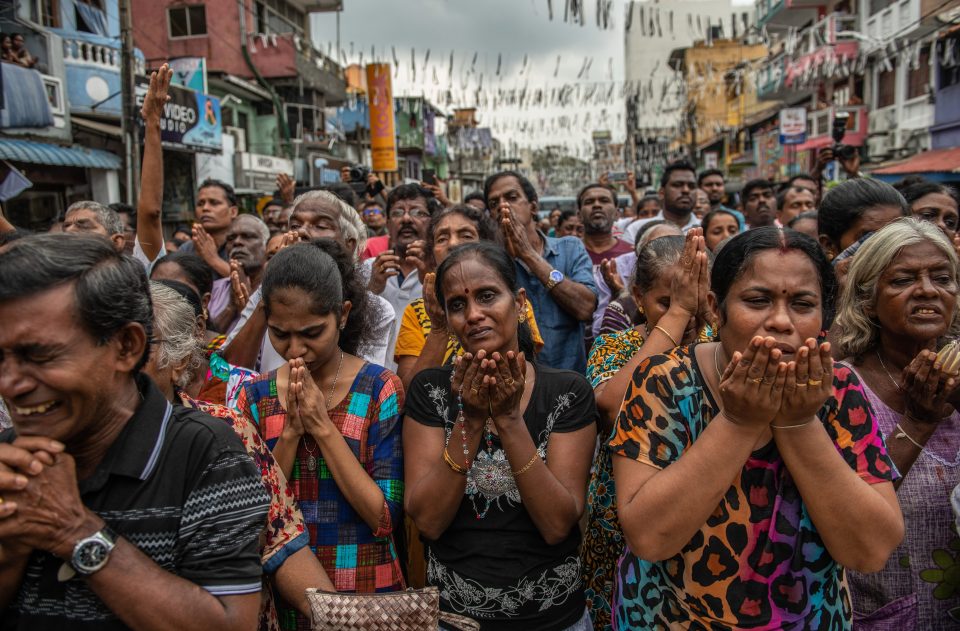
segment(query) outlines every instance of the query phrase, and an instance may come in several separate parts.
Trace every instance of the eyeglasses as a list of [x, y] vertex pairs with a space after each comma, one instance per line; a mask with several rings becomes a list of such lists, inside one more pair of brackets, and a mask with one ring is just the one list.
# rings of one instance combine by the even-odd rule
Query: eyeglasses
[[401, 219], [404, 215], [408, 215], [413, 219], [423, 219], [428, 218], [432, 215], [427, 209], [421, 208], [406, 209], [400, 208], [392, 208], [389, 213], [389, 217], [392, 219]]
[[383, 210], [377, 207], [371, 207], [363, 210], [363, 215], [373, 215], [382, 214]]

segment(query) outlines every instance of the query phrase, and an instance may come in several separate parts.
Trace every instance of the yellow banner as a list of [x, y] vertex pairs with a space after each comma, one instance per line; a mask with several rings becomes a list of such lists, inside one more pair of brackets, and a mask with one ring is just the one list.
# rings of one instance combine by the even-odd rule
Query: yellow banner
[[394, 171], [398, 170], [396, 139], [390, 65], [384, 64], [368, 64], [366, 67], [372, 160], [372, 171]]

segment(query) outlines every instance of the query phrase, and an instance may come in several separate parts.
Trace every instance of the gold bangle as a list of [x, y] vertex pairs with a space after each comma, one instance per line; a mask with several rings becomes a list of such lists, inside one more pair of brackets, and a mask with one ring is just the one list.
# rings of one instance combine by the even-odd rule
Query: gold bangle
[[514, 477], [517, 477], [529, 470], [539, 458], [539, 453], [535, 450], [533, 455], [528, 463], [524, 465], [521, 469], [511, 472]]
[[445, 445], [443, 452], [443, 458], [445, 463], [456, 473], [463, 475], [467, 475], [467, 470], [462, 467], [455, 462], [449, 455]]
[[663, 327], [659, 325], [653, 327], [654, 330], [658, 330], [664, 334], [671, 341], [675, 347], [680, 346], [677, 342], [669, 332]]
[[804, 427], [813, 423], [819, 421], [819, 417], [815, 417], [809, 421], [803, 423], [791, 425], [782, 425], [770, 424], [770, 427], [776, 429], [791, 429]]

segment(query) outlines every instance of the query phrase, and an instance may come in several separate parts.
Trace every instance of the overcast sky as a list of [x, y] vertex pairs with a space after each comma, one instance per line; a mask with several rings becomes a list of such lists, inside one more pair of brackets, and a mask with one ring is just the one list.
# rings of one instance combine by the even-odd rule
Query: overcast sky
[[[576, 83], [586, 58], [593, 58], [588, 77], [582, 77], [579, 82], [623, 81], [623, 31], [626, 0], [613, 0], [606, 30], [596, 25], [597, 0], [583, 0], [586, 21], [583, 26], [563, 21], [565, 0], [552, 0], [554, 15], [550, 20], [547, 0], [344, 0], [344, 10], [340, 15], [340, 47], [350, 63], [371, 61], [371, 46], [378, 61], [393, 61], [392, 47], [396, 50], [400, 69], [394, 80], [395, 95], [425, 95], [432, 100], [448, 85], [450, 53], [454, 53], [453, 95], [456, 100], [463, 98], [460, 88], [465, 82], [473, 91], [482, 73], [484, 88], [556, 87]], [[578, 125], [573, 132], [536, 133], [536, 137], [504, 130], [496, 135], [502, 140], [515, 140], [522, 145], [540, 145], [558, 142], [580, 149], [587, 147], [593, 129], [609, 129], [617, 141], [624, 136], [623, 103], [618, 94], [611, 104], [562, 109], [534, 107], [521, 110], [515, 107], [481, 108], [478, 115], [483, 126], [514, 126], [524, 119], [537, 125], [544, 119], [549, 130], [551, 119], [561, 116], [577, 117]], [[313, 28], [315, 46], [342, 62], [341, 56], [335, 53], [336, 19], [333, 13], [314, 15]], [[416, 79], [411, 74], [411, 49], [415, 50]], [[684, 5], [684, 0], [663, 1], [659, 6]], [[500, 76], [496, 75], [498, 54], [503, 56]], [[431, 51], [427, 71], [423, 73], [426, 50]], [[521, 74], [525, 54], [527, 58], [526, 71]], [[591, 118], [586, 126], [582, 123], [588, 113]]]

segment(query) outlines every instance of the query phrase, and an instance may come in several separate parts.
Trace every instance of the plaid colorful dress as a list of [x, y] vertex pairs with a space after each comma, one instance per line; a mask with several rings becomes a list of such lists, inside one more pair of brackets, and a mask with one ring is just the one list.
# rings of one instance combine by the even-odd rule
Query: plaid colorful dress
[[[334, 480], [319, 447], [312, 437], [306, 435], [300, 442], [290, 482], [306, 522], [312, 548], [338, 591], [354, 593], [388, 592], [403, 589], [403, 581], [392, 535], [395, 525], [402, 525], [403, 471], [400, 410], [403, 404], [403, 392], [399, 377], [383, 367], [367, 363], [359, 371], [346, 397], [329, 412], [330, 419], [338, 428], [356, 457], [383, 492], [385, 500], [377, 531], [372, 531], [346, 499]], [[244, 386], [237, 402], [241, 412], [256, 423], [269, 446], [274, 448], [284, 426], [287, 414], [278, 397], [276, 375], [275, 370]], [[282, 629], [310, 629], [310, 621], [279, 602]], [[308, 469], [309, 458], [316, 459], [315, 472]]]

